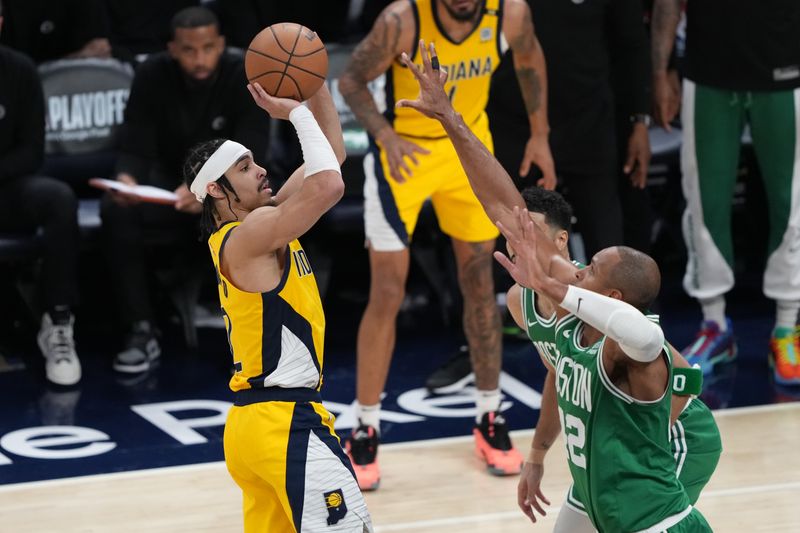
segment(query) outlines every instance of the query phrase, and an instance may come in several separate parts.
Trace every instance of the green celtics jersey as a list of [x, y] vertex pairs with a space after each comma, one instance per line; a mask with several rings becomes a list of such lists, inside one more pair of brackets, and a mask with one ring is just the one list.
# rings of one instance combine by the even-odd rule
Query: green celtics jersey
[[[556, 351], [555, 336], [556, 316], [553, 312], [550, 317], [545, 317], [541, 316], [536, 307], [536, 301], [537, 295], [532, 289], [521, 286], [521, 305], [523, 318], [526, 332], [541, 357], [546, 360], [555, 368], [556, 363], [555, 361]], [[586, 266], [575, 260], [571, 263], [579, 268], [583, 268]]]
[[[606, 337], [591, 346], [584, 346], [581, 341], [584, 325], [576, 316], [569, 314], [558, 320], [555, 329], [556, 357], [556, 387], [559, 415], [564, 434], [569, 465], [573, 480], [573, 493], [578, 497], [596, 528], [601, 532], [636, 532], [656, 525], [665, 530], [690, 512], [689, 499], [676, 475], [676, 464], [670, 444], [671, 387], [660, 399], [648, 402], [635, 399], [618, 388], [606, 374], [602, 361], [602, 352]], [[664, 353], [670, 367], [670, 384], [672, 371], [669, 350], [665, 347]]]
[[556, 351], [555, 336], [556, 316], [554, 312], [550, 317], [542, 317], [536, 308], [536, 293], [531, 289], [522, 287], [520, 296], [521, 300], [522, 314], [527, 335], [532, 342], [541, 357], [546, 360], [555, 368], [556, 364]]

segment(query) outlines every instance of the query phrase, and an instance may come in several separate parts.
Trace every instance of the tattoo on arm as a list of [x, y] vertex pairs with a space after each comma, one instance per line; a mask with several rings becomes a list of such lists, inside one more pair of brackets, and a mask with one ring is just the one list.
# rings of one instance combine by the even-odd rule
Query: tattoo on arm
[[675, 38], [676, 29], [680, 20], [682, 0], [656, 0], [653, 7], [652, 22], [652, 60], [654, 72], [666, 71]]
[[538, 111], [542, 103], [542, 86], [540, 74], [527, 60], [524, 65], [519, 63], [519, 58], [528, 57], [539, 51], [539, 44], [534, 31], [533, 23], [530, 9], [525, 5], [522, 14], [522, 19], [518, 26], [519, 33], [508, 42], [514, 54], [516, 75], [519, 83], [527, 111], [529, 115]]
[[367, 87], [367, 83], [382, 73], [375, 70], [385, 63], [388, 55], [393, 59], [398, 54], [403, 27], [402, 19], [397, 13], [390, 11], [382, 15], [378, 20], [370, 35], [357, 46], [345, 71], [340, 82], [340, 91], [358, 120], [373, 136], [383, 128], [390, 125], [379, 111], [372, 96]]
[[516, 68], [516, 73], [523, 97], [526, 109], [529, 115], [536, 112], [541, 108], [541, 98], [542, 88], [539, 76], [535, 69], [528, 67]]

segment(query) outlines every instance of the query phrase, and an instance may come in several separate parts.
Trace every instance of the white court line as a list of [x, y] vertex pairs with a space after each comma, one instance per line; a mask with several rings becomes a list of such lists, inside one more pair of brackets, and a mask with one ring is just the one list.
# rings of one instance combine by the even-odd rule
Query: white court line
[[[380, 533], [392, 531], [403, 531], [423, 529], [479, 522], [519, 519], [524, 516], [521, 510], [514, 511], [461, 516], [384, 525], [375, 527], [376, 533]], [[779, 491], [790, 491], [794, 489], [800, 489], [800, 482], [789, 482], [769, 485], [757, 485], [711, 491], [701, 493], [701, 499], [716, 498]], [[548, 515], [558, 514], [562, 506], [547, 507]]]
[[[0, 493], [31, 488], [77, 484], [101, 480], [111, 480], [116, 478], [125, 479], [148, 476], [167, 475], [175, 473], [212, 470], [226, 467], [224, 461], [200, 463], [121, 472], [106, 473], [75, 477], [0, 485]], [[423, 448], [431, 446], [467, 442], [473, 439], [472, 435], [447, 437], [395, 443], [381, 444], [382, 449], [395, 449], [399, 450]], [[800, 402], [789, 402], [789, 403], [729, 408], [713, 411], [715, 417], [785, 410], [800, 410]], [[525, 438], [533, 435], [534, 429], [510, 430], [512, 436], [518, 438]]]

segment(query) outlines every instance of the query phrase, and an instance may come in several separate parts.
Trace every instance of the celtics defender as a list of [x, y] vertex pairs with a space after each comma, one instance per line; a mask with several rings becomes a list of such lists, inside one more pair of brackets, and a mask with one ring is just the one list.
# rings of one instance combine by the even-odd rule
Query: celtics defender
[[[544, 471], [544, 457], [561, 430], [555, 396], [556, 339], [555, 331], [556, 317], [554, 304], [529, 289], [514, 285], [508, 292], [508, 308], [518, 325], [526, 331], [548, 370], [543, 392], [542, 405], [530, 453], [521, 477], [518, 493], [518, 504], [528, 516], [535, 520], [530, 506], [539, 507], [540, 484]], [[722, 450], [719, 432], [711, 412], [703, 402], [694, 396], [700, 392], [701, 377], [696, 369], [690, 369], [684, 359], [673, 350], [675, 376], [673, 385], [672, 420], [676, 419], [670, 430], [670, 437], [676, 472], [692, 504], [696, 502], [704, 486], [708, 483], [718, 463]], [[567, 243], [571, 217], [571, 208], [558, 193], [537, 188], [528, 188], [521, 194], [534, 222], [539, 224], [558, 252], [568, 261]], [[560, 511], [554, 531], [558, 533], [589, 533], [595, 530], [577, 493], [571, 488]]]
[[235, 372], [229, 383], [236, 399], [226, 422], [224, 441], [225, 460], [230, 473], [243, 492], [245, 532], [371, 531], [370, 518], [350, 464], [333, 429], [334, 417], [322, 406], [321, 397], [325, 319], [311, 263], [297, 239], [340, 199], [344, 187], [339, 166], [344, 157], [341, 129], [333, 102], [325, 85], [308, 101], [308, 109], [296, 101], [271, 97], [257, 84], [248, 87], [255, 101], [274, 118], [290, 120], [297, 131], [305, 162], [273, 197], [266, 174], [246, 147], [229, 140], [210, 141], [196, 146], [186, 161], [184, 172], [187, 185], [203, 205], [203, 223], [211, 235], [208, 241], [218, 280], [218, 286]]
[[[676, 466], [670, 449], [668, 433], [670, 423], [672, 372], [669, 354], [663, 351], [663, 335], [660, 328], [627, 307], [622, 315], [622, 324], [638, 316], [643, 319], [645, 336], [618, 336], [616, 329], [611, 336], [621, 341], [610, 340], [605, 354], [613, 357], [612, 385], [635, 404], [630, 410], [637, 416], [629, 416], [626, 406], [611, 405], [604, 411], [595, 411], [601, 422], [598, 430], [607, 431], [610, 423], [612, 433], [606, 433], [608, 446], [589, 447], [587, 451], [597, 455], [597, 461], [588, 458], [581, 447], [585, 443], [586, 431], [575, 433], [574, 413], [561, 424], [569, 435], [567, 441], [576, 463], [606, 466], [605, 473], [592, 478], [594, 484], [588, 484], [585, 474], [573, 473], [583, 503], [596, 528], [609, 531], [634, 531], [651, 527], [669, 528], [678, 523], [686, 530], [706, 530], [707, 526], [701, 516], [691, 508], [688, 497], [675, 474]], [[509, 207], [519, 205], [523, 202], [507, 174], [491, 154], [469, 130], [461, 117], [451, 107], [443, 88], [447, 75], [435, 69], [436, 62], [428, 58], [427, 51], [421, 46], [422, 70], [404, 57], [404, 61], [417, 78], [420, 90], [417, 100], [398, 102], [400, 106], [413, 108], [440, 121], [450, 137], [475, 193], [491, 217], [510, 225], [520, 222]], [[598, 373], [589, 371], [571, 382], [587, 386], [573, 389], [571, 396], [583, 410], [593, 403], [609, 403], [606, 391], [599, 386], [590, 384]], [[569, 377], [562, 373], [560, 353], [556, 350], [550, 355], [564, 380], [559, 382], [559, 402], [565, 398]], [[574, 279], [594, 280], [595, 265], [579, 270], [567, 263], [576, 274]], [[623, 252], [613, 249], [611, 258], [621, 270], [637, 261], [621, 260]], [[631, 456], [608, 457], [616, 444]], [[613, 428], [631, 431], [621, 442], [613, 435]], [[577, 304], [593, 302], [593, 296], [581, 294]], [[551, 292], [546, 295], [560, 302], [564, 296]], [[638, 403], [642, 400], [653, 403], [640, 410]], [[649, 500], [640, 506], [638, 497], [645, 494]], [[605, 492], [614, 496], [611, 501], [603, 501]], [[525, 213], [522, 218], [529, 224], [534, 224]], [[643, 308], [651, 303], [641, 296]], [[559, 289], [566, 292], [569, 288], [561, 282]], [[638, 267], [654, 266], [651, 261]], [[506, 260], [513, 274], [514, 265]], [[623, 293], [615, 288], [617, 297]], [[626, 288], [629, 297], [635, 295]]]
[[[477, 413], [474, 433], [476, 450], [492, 475], [518, 474], [523, 456], [513, 447], [504, 418], [500, 412], [501, 325], [493, 288], [491, 255], [498, 232], [474, 196], [442, 125], [411, 110], [395, 107], [394, 102], [415, 96], [418, 87], [411, 72], [399, 59], [404, 52], [420, 63], [416, 50], [419, 39], [435, 43], [450, 74], [446, 89], [450, 102], [462, 114], [467, 125], [489, 150], [493, 149], [486, 111], [491, 76], [506, 48], [513, 50], [515, 68], [525, 101], [531, 127], [521, 172], [524, 176], [533, 161], [543, 170], [542, 184], [553, 189], [555, 177], [547, 136], [545, 60], [535, 35], [529, 7], [524, 0], [398, 0], [384, 9], [367, 37], [356, 48], [338, 86], [359, 121], [370, 134], [371, 147], [364, 163], [365, 230], [371, 273], [369, 301], [360, 325], [357, 342], [357, 427], [348, 443], [361, 488], [369, 491], [381, 483], [377, 457], [380, 428], [380, 403], [395, 344], [397, 314], [403, 301], [409, 266], [409, 245], [423, 203], [430, 198], [442, 231], [451, 237], [464, 301], [463, 324], [475, 376]], [[368, 82], [385, 73], [384, 114], [366, 87]]]
[[[660, 272], [651, 257], [626, 247], [607, 248], [596, 254], [587, 268], [577, 269], [557, 254], [543, 260], [537, 255], [537, 245], [547, 237], [531, 220], [527, 211], [515, 209], [516, 223], [497, 223], [516, 255], [514, 261], [498, 251], [495, 256], [517, 282], [558, 303], [556, 311], [555, 389], [560, 423], [564, 432], [573, 485], [571, 491], [582, 504], [593, 525], [600, 531], [655, 531], [688, 532], [711, 531], [703, 516], [694, 508], [676, 475], [673, 454], [666, 435], [670, 419], [673, 377], [672, 352], [659, 326], [641, 312], [651, 305], [660, 288]], [[562, 282], [565, 269], [572, 272], [572, 286]]]

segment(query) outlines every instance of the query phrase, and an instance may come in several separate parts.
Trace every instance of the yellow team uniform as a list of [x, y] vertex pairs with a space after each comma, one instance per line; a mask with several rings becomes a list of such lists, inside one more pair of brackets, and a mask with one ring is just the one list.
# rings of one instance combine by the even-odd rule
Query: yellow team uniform
[[218, 279], [218, 288], [235, 369], [230, 385], [235, 394], [235, 404], [229, 412], [224, 435], [225, 460], [230, 474], [243, 491], [245, 532], [371, 531], [370, 519], [350, 464], [333, 429], [334, 418], [322, 405], [319, 392], [322, 382], [323, 350], [325, 319], [315, 278], [306, 254], [296, 239], [286, 247], [281, 281], [275, 289], [262, 293], [245, 292], [235, 287], [221, 271], [220, 266], [226, 240], [240, 223], [230, 222], [218, 229], [208, 240]]
[[[413, 174], [400, 184], [391, 177], [385, 152], [371, 139], [370, 151], [365, 159], [365, 217], [367, 238], [377, 251], [397, 251], [408, 245], [424, 201], [430, 197], [442, 231], [457, 239], [469, 242], [485, 241], [497, 237], [498, 232], [473, 193], [453, 147], [440, 123], [409, 108], [396, 109], [393, 104], [400, 99], [416, 99], [420, 88], [412, 73], [397, 59], [387, 72], [385, 83], [386, 117], [400, 136], [430, 151], [429, 155], [416, 155], [420, 165], [409, 164]], [[436, 0], [410, 0], [417, 24], [417, 38], [434, 43], [441, 65], [447, 68], [449, 75], [445, 88], [456, 110], [479, 139], [492, 151], [493, 147], [485, 109], [488, 98], [491, 76], [498, 65], [505, 46], [501, 30], [502, 0], [486, 0], [482, 9], [483, 14], [473, 31], [459, 43], [453, 42], [443, 31], [436, 13]], [[417, 47], [411, 60], [421, 65]]]

